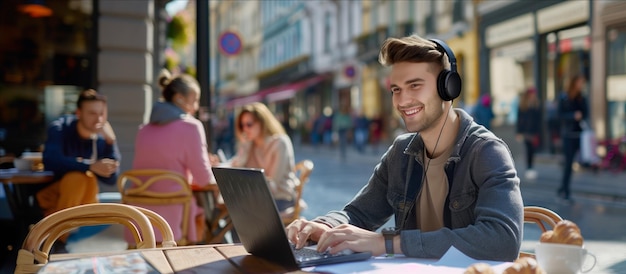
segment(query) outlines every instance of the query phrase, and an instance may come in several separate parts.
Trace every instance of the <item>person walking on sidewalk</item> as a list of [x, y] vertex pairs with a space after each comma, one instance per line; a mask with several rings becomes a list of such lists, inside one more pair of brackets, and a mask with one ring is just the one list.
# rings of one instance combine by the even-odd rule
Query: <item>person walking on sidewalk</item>
[[536, 179], [537, 175], [536, 171], [533, 168], [535, 149], [538, 148], [540, 141], [540, 129], [541, 125], [540, 120], [541, 109], [536, 90], [534, 87], [529, 87], [521, 96], [518, 112], [518, 118], [516, 126], [516, 133], [517, 131], [516, 139], [524, 144], [526, 152], [526, 167], [525, 178], [531, 180]]
[[[298, 219], [286, 227], [289, 239], [300, 249], [310, 240], [317, 242], [317, 251], [328, 251], [332, 254], [348, 249], [359, 252], [367, 251], [376, 256], [384, 254], [403, 254], [410, 257], [429, 258], [440, 258], [453, 246], [468, 256], [480, 260], [512, 261], [518, 257], [522, 239], [523, 219], [523, 204], [519, 183], [512, 156], [506, 143], [484, 127], [477, 124], [468, 113], [461, 109], [452, 107], [452, 102], [461, 93], [461, 79], [456, 70], [456, 60], [452, 51], [443, 41], [426, 39], [414, 35], [407, 37], [386, 39], [379, 54], [380, 64], [391, 67], [389, 79], [393, 106], [401, 116], [409, 133], [397, 137], [376, 166], [368, 182], [342, 210], [333, 211], [312, 220]], [[393, 216], [397, 227], [384, 228], [381, 234], [375, 231]]]
[[557, 196], [567, 201], [571, 201], [570, 185], [572, 172], [572, 166], [575, 157], [580, 148], [580, 140], [582, 129], [580, 122], [588, 118], [588, 110], [587, 99], [582, 95], [582, 90], [586, 82], [584, 75], [575, 75], [570, 81], [564, 96], [560, 98], [558, 109], [559, 118], [562, 124], [561, 131], [564, 157], [562, 178], [560, 187], [557, 191]]

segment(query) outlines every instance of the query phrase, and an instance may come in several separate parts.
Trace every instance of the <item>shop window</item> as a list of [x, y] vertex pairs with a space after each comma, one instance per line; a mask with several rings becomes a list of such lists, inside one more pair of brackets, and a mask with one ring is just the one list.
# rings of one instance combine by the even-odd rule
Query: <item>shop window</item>
[[464, 21], [464, 13], [465, 1], [461, 0], [456, 0], [454, 1], [453, 10], [453, 23], [462, 22]]
[[607, 121], [608, 137], [614, 139], [626, 136], [626, 46], [626, 26], [607, 29], [607, 54], [606, 58], [607, 62]]
[[48, 121], [66, 112], [66, 104], [73, 104], [67, 100], [52, 100], [46, 90], [69, 90], [68, 95], [73, 94], [78, 90], [94, 87], [95, 71], [94, 33], [92, 11], [93, 1], [52, 0], [40, 1], [38, 7], [46, 13], [30, 12], [34, 9], [25, 10], [21, 4], [25, 1], [11, 0], [2, 0], [0, 6], [0, 92], [0, 145], [6, 153], [18, 156], [23, 152], [39, 150], [44, 141]]

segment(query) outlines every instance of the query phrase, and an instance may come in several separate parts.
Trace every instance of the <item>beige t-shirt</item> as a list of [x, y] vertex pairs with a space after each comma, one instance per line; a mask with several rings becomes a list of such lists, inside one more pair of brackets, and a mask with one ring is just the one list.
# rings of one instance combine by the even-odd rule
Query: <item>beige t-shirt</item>
[[416, 203], [418, 207], [416, 211], [417, 217], [417, 227], [425, 232], [438, 230], [444, 226], [443, 214], [446, 198], [449, 190], [447, 177], [445, 175], [444, 166], [453, 150], [454, 146], [450, 146], [443, 154], [436, 158], [431, 159], [424, 153], [426, 168], [425, 166], [426, 177], [423, 183], [422, 189], [417, 199]]

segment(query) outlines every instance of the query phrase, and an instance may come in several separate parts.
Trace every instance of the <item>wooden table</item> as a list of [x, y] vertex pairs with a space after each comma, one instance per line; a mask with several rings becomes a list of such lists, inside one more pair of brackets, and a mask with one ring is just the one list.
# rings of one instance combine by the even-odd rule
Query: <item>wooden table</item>
[[311, 273], [293, 269], [287, 269], [281, 266], [266, 260], [249, 254], [241, 244], [219, 244], [215, 245], [198, 245], [151, 249], [129, 250], [114, 252], [82, 253], [80, 254], [52, 254], [49, 261], [57, 261], [69, 259], [86, 258], [97, 256], [104, 256], [135, 252], [141, 252], [141, 255], [155, 268], [161, 273]]
[[463, 274], [469, 265], [479, 262], [488, 263], [493, 269], [495, 273], [501, 273], [513, 263], [509, 262], [477, 261], [463, 254], [455, 248], [451, 248], [441, 259], [431, 259], [411, 258], [400, 255], [391, 257], [383, 256], [373, 257], [368, 260], [325, 265], [300, 269], [289, 269], [267, 260], [248, 254], [242, 244], [219, 244], [217, 245], [202, 245], [136, 250], [127, 250], [115, 252], [105, 252], [74, 254], [52, 254], [49, 261], [54, 262], [70, 259], [89, 258], [113, 255], [120, 255], [137, 252], [157, 270], [161, 273], [289, 273], [316, 273], [321, 274], [330, 273], [432, 273]]
[[25, 237], [28, 230], [28, 226], [42, 218], [41, 213], [35, 201], [31, 204], [31, 196], [40, 188], [45, 184], [53, 181], [54, 177], [52, 171], [18, 171], [12, 170], [0, 172], [0, 181], [2, 183], [13, 218], [17, 224], [19, 232], [18, 243]]

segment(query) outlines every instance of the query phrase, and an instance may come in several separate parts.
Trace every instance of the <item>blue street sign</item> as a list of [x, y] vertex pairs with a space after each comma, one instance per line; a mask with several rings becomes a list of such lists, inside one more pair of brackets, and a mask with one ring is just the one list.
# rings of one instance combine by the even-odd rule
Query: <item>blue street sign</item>
[[242, 47], [242, 42], [240, 37], [237, 33], [230, 31], [225, 31], [220, 35], [219, 40], [219, 49], [223, 54], [231, 56], [236, 55], [241, 51]]

